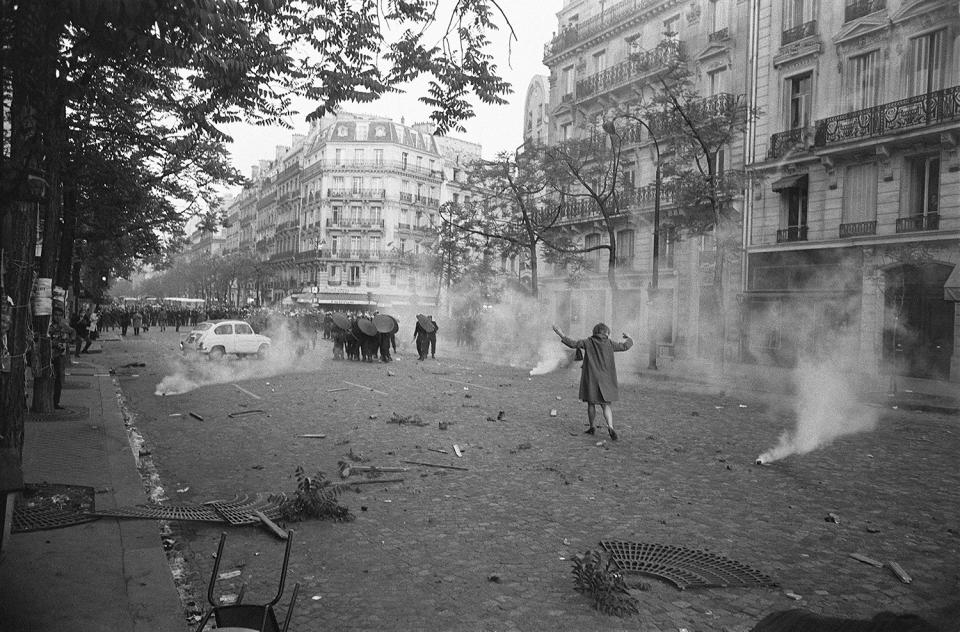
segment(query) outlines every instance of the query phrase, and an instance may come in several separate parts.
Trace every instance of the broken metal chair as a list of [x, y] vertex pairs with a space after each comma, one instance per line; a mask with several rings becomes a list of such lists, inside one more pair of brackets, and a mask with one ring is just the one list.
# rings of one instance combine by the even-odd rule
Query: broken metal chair
[[295, 584], [282, 628], [279, 625], [274, 608], [283, 595], [285, 581], [293, 538], [293, 531], [288, 530], [282, 568], [277, 594], [273, 600], [264, 605], [242, 604], [245, 585], [242, 587], [235, 602], [231, 604], [221, 605], [214, 597], [214, 590], [218, 577], [218, 572], [226, 538], [226, 532], [222, 533], [218, 547], [215, 561], [207, 591], [207, 598], [212, 608], [200, 621], [197, 632], [203, 632], [212, 616], [218, 629], [243, 630], [254, 630], [260, 632], [287, 632], [299, 589], [299, 583]]

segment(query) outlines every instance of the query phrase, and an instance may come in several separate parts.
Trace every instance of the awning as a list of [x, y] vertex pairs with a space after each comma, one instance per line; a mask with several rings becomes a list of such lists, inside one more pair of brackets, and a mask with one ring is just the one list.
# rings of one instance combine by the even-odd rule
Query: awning
[[960, 264], [956, 264], [944, 284], [944, 300], [956, 302], [960, 302]]
[[786, 176], [777, 180], [772, 183], [771, 188], [775, 193], [785, 189], [792, 188], [800, 188], [807, 185], [808, 174], [804, 173]]

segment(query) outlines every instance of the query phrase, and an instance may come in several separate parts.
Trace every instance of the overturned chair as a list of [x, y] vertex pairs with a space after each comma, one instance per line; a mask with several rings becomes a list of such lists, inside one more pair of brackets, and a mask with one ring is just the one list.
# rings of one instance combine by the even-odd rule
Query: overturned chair
[[283, 595], [285, 581], [293, 538], [293, 531], [288, 530], [282, 568], [277, 594], [273, 600], [264, 605], [242, 604], [244, 589], [242, 587], [235, 602], [227, 605], [220, 605], [214, 598], [214, 590], [218, 577], [218, 572], [226, 539], [226, 532], [222, 533], [218, 547], [215, 561], [207, 591], [207, 598], [212, 608], [200, 621], [197, 632], [203, 632], [212, 616], [218, 629], [243, 630], [254, 630], [260, 632], [287, 632], [299, 589], [299, 583], [295, 584], [282, 628], [279, 625], [274, 608]]

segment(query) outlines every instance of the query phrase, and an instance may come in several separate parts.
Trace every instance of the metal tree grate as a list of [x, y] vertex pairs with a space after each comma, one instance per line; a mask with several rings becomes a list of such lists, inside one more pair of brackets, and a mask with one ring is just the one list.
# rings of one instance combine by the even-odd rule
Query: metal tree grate
[[258, 510], [272, 520], [277, 520], [280, 515], [280, 507], [285, 498], [283, 494], [274, 495], [272, 500], [268, 494], [256, 494], [252, 496], [239, 496], [230, 501], [211, 501], [203, 504], [212, 507], [217, 514], [221, 516], [223, 520], [233, 525], [246, 525], [259, 523], [259, 518], [253, 514]]
[[212, 508], [200, 505], [189, 504], [171, 505], [149, 504], [151, 505], [138, 505], [130, 507], [121, 507], [114, 509], [99, 510], [91, 513], [96, 516], [137, 519], [149, 519], [183, 521], [218, 522], [224, 521]]
[[23, 492], [15, 501], [11, 529], [11, 533], [18, 533], [54, 529], [90, 522], [99, 519], [88, 512], [94, 507], [94, 491], [92, 487], [69, 485], [47, 484], [27, 484]]
[[776, 582], [768, 576], [739, 562], [709, 552], [668, 545], [611, 541], [601, 541], [601, 546], [609, 553], [614, 562], [621, 571], [643, 574], [666, 580], [681, 590], [688, 588], [743, 586], [777, 586]]

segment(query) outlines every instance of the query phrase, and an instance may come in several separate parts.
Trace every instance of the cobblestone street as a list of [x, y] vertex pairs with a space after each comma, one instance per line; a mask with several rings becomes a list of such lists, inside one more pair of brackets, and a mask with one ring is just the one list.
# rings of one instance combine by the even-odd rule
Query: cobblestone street
[[[578, 367], [531, 378], [524, 370], [447, 357], [442, 340], [436, 361], [418, 362], [408, 349], [392, 365], [332, 361], [326, 342], [302, 358], [300, 367], [281, 374], [208, 384], [179, 395], [156, 396], [157, 385], [175, 370], [177, 333], [154, 331], [105, 346], [103, 361], [116, 368], [128, 409], [168, 500], [200, 502], [258, 492], [293, 492], [296, 466], [339, 480], [338, 462], [361, 456], [367, 465], [408, 467], [401, 483], [366, 484], [346, 491], [341, 500], [356, 518], [353, 522], [311, 521], [291, 524], [296, 533], [282, 613], [294, 581], [302, 584], [291, 630], [545, 630], [746, 631], [769, 611], [800, 607], [832, 615], [867, 616], [882, 610], [931, 613], [958, 600], [960, 435], [956, 416], [873, 407], [880, 419], [876, 431], [843, 437], [811, 453], [760, 466], [754, 460], [796, 423], [788, 398], [727, 395], [707, 387], [622, 375], [621, 400], [615, 407], [619, 441], [585, 435], [585, 405], [577, 401]], [[598, 547], [601, 540], [655, 543], [712, 551], [772, 576], [780, 586], [680, 590], [649, 577], [650, 590], [635, 592], [642, 614], [621, 619], [599, 613], [572, 587], [571, 556]], [[221, 572], [239, 569], [242, 577], [220, 584], [224, 592], [236, 592], [241, 580], [247, 583], [245, 602], [267, 601], [274, 595], [283, 547], [268, 531], [230, 527]], [[184, 558], [184, 578], [201, 605], [222, 525], [171, 524], [176, 553]], [[851, 552], [902, 565], [913, 581], [903, 584], [892, 571], [851, 559]], [[393, 414], [421, 417], [425, 425], [388, 423]], [[233, 360], [226, 364], [253, 373], [270, 365]], [[462, 470], [403, 464], [407, 460], [467, 468]], [[230, 418], [230, 412], [263, 410]], [[146, 367], [120, 368], [138, 361]]]

